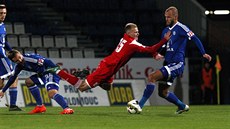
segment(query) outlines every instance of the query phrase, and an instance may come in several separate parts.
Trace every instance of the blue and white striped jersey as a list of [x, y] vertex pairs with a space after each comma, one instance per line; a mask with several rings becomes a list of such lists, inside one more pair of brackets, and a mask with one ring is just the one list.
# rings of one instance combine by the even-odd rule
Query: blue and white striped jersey
[[15, 71], [14, 75], [18, 76], [17, 75], [21, 72], [19, 71], [24, 70], [34, 72], [40, 74], [41, 74], [48, 68], [57, 66], [51, 61], [51, 60], [42, 56], [38, 54], [31, 53], [29, 54], [25, 54], [23, 55], [24, 59], [24, 62], [16, 65], [15, 67]]
[[32, 53], [30, 54], [25, 54], [23, 55], [24, 59], [23, 63], [20, 63], [15, 66], [15, 68], [13, 76], [10, 77], [7, 83], [3, 89], [3, 92], [5, 92], [15, 80], [20, 72], [23, 70], [37, 73], [39, 75], [45, 74], [44, 73], [47, 68], [55, 67], [56, 66], [50, 59], [40, 56], [42, 55]]
[[165, 60], [168, 63], [177, 62], [175, 63], [184, 62], [185, 56], [185, 51], [188, 39], [189, 40], [193, 40], [196, 44], [200, 51], [202, 55], [205, 54], [205, 51], [202, 44], [195, 34], [186, 26], [179, 22], [178, 21], [175, 25], [170, 28], [171, 27], [166, 27], [163, 31], [161, 37], [163, 38], [166, 32], [171, 31], [171, 37], [167, 43], [165, 47], [166, 47]]

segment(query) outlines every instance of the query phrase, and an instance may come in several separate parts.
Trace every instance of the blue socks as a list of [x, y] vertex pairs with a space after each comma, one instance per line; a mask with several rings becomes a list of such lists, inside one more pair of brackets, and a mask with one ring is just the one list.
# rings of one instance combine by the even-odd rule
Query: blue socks
[[29, 89], [31, 93], [36, 101], [37, 105], [40, 106], [42, 105], [42, 100], [39, 89], [35, 84], [35, 86], [29, 87]]
[[185, 105], [184, 103], [180, 101], [174, 93], [170, 92], [168, 92], [168, 94], [166, 98], [165, 99], [174, 104], [178, 106], [179, 109], [184, 109]]
[[10, 102], [10, 107], [12, 105], [16, 105], [17, 97], [17, 87], [16, 87], [11, 88], [10, 86], [9, 90]]
[[55, 94], [53, 97], [54, 100], [64, 109], [68, 107], [67, 103], [66, 102], [63, 97], [64, 96], [62, 96], [59, 94]]
[[149, 98], [152, 94], [154, 90], [155, 86], [155, 84], [154, 83], [151, 83], [147, 84], [147, 85], [145, 89], [142, 97], [140, 101], [139, 102], [140, 107], [143, 108], [144, 105]]

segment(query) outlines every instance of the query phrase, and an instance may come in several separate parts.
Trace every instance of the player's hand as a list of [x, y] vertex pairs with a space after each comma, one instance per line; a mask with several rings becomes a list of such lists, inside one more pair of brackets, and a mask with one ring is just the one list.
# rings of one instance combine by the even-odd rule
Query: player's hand
[[171, 35], [171, 31], [168, 31], [164, 36], [165, 39], [168, 40], [170, 39]]
[[163, 59], [164, 57], [164, 56], [158, 53], [158, 54], [154, 56], [154, 59], [158, 61], [159, 60]]
[[0, 98], [3, 98], [4, 96], [4, 92], [0, 91]]
[[208, 54], [204, 54], [203, 57], [205, 58], [210, 62], [212, 59], [212, 57]]

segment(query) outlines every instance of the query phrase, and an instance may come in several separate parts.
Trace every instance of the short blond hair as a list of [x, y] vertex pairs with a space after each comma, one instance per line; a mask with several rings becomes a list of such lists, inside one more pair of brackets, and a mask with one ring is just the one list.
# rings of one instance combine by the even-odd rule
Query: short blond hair
[[171, 7], [167, 8], [165, 12], [167, 12], [171, 10], [174, 16], [178, 16], [178, 9], [175, 7], [173, 6], [169, 6]]
[[136, 28], [138, 26], [136, 24], [132, 23], [127, 23], [125, 26], [125, 32], [126, 32], [132, 29], [132, 28]]

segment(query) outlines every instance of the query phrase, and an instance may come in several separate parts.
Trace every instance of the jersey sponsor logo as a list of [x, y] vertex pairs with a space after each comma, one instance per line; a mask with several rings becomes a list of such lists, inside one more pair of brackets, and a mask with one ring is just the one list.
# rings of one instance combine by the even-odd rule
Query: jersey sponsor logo
[[114, 83], [112, 88], [111, 89], [108, 93], [109, 98], [111, 106], [112, 105], [126, 105], [129, 101], [134, 99], [134, 97], [131, 83]]
[[190, 31], [186, 34], [190, 37], [191, 37], [195, 34], [191, 31]]
[[38, 63], [39, 66], [42, 66], [44, 62], [44, 60], [42, 59], [38, 59], [37, 63]]

